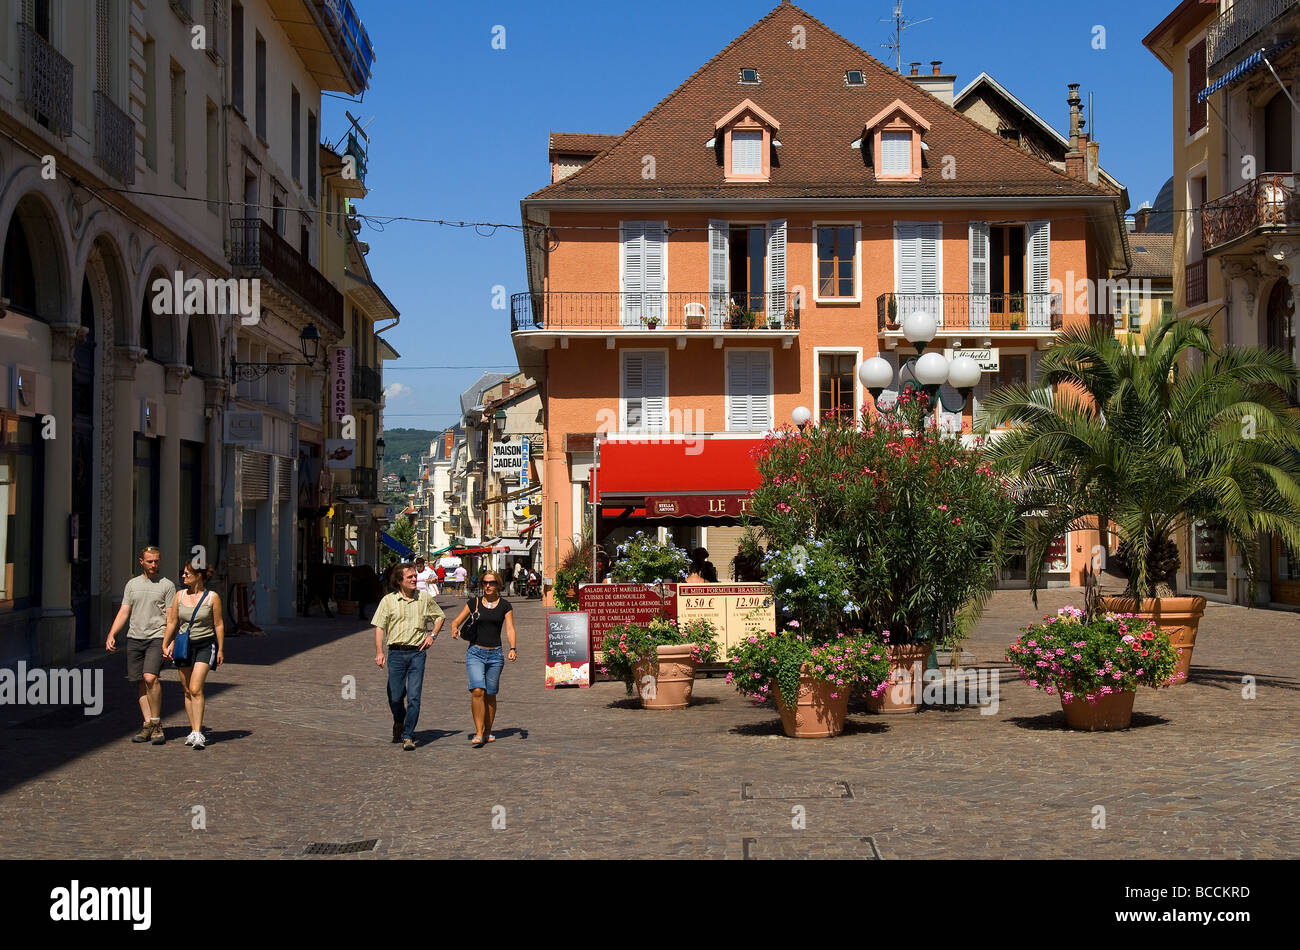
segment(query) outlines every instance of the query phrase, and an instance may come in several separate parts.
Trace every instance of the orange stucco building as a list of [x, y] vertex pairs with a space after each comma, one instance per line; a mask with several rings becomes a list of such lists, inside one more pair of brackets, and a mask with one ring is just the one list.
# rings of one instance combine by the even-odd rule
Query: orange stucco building
[[[1088, 291], [1130, 266], [1121, 192], [1097, 176], [1097, 146], [1087, 140], [1076, 94], [1071, 93], [1072, 150], [1060, 167], [1027, 154], [953, 110], [948, 103], [888, 68], [796, 6], [783, 3], [720, 52], [622, 135], [553, 134], [551, 184], [522, 201], [529, 288], [512, 299], [512, 332], [521, 369], [538, 379], [544, 393], [544, 572], [547, 579], [587, 526], [611, 543], [637, 528], [664, 528], [682, 545], [704, 544], [725, 577], [737, 534], [737, 519], [755, 475], [744, 449], [805, 405], [817, 420], [829, 412], [875, 411], [856, 374], [863, 361], [879, 354], [899, 369], [916, 352], [897, 326], [908, 313], [923, 309], [940, 324], [932, 348], [972, 354], [987, 368], [964, 412], [938, 412], [938, 422], [959, 438], [979, 431], [979, 398], [999, 386], [1032, 379], [1042, 353], [1064, 326], [1110, 317], [1092, 312], [1105, 295]], [[1052, 553], [1057, 581], [1077, 583], [1092, 547], [1080, 532]], [[949, 406], [961, 402], [945, 385]]]

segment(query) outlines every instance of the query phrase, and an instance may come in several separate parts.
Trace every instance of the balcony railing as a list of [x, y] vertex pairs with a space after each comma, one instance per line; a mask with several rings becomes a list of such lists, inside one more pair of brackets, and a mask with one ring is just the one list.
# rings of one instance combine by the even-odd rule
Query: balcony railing
[[382, 383], [380, 374], [377, 370], [366, 367], [358, 367], [353, 370], [351, 395], [355, 399], [378, 403], [382, 398]]
[[113, 177], [126, 184], [133, 184], [135, 180], [135, 123], [127, 113], [122, 110], [102, 91], [94, 91], [95, 114], [95, 156], [100, 165]]
[[1204, 259], [1194, 262], [1188, 262], [1185, 266], [1185, 296], [1187, 307], [1207, 303], [1206, 263]]
[[800, 294], [721, 295], [703, 292], [641, 293], [617, 292], [546, 292], [517, 294], [512, 297], [512, 331], [537, 330], [583, 330], [606, 329], [611, 331], [655, 329], [674, 330], [798, 330], [801, 306]]
[[1237, 0], [1225, 9], [1206, 31], [1206, 52], [1208, 68], [1213, 72], [1262, 30], [1290, 9], [1300, 6], [1300, 0]]
[[877, 298], [878, 331], [897, 330], [908, 314], [918, 311], [926, 312], [935, 318], [941, 331], [1014, 332], [1042, 332], [1057, 331], [1062, 328], [1062, 295], [1050, 293], [996, 294], [907, 294], [885, 293]]
[[309, 261], [278, 234], [269, 223], [259, 218], [234, 218], [232, 222], [230, 261], [233, 266], [263, 270], [297, 296], [307, 308], [318, 313], [330, 329], [341, 336], [343, 332], [343, 296]]
[[356, 467], [353, 471], [353, 482], [357, 491], [357, 497], [370, 501], [378, 498], [378, 473], [376, 468]]
[[1296, 173], [1263, 175], [1228, 194], [1207, 202], [1201, 211], [1203, 245], [1206, 250], [1216, 248], [1250, 234], [1258, 229], [1280, 229], [1300, 227], [1300, 200], [1296, 188]]
[[38, 121], [59, 136], [69, 135], [72, 130], [73, 100], [73, 64], [29, 26], [21, 21], [18, 26], [22, 68], [21, 90], [25, 108]]

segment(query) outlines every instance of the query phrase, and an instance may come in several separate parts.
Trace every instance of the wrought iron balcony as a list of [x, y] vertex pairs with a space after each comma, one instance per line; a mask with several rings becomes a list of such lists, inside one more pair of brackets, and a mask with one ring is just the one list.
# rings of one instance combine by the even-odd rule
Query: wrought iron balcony
[[640, 293], [616, 292], [565, 292], [521, 293], [512, 296], [511, 332], [538, 330], [608, 330], [612, 332], [661, 329], [667, 331], [696, 330], [728, 331], [747, 330], [798, 330], [802, 304], [798, 293], [749, 295], [741, 294], [722, 295], [705, 292]]
[[95, 114], [95, 156], [100, 165], [113, 177], [126, 184], [133, 184], [135, 180], [135, 165], [136, 147], [135, 123], [127, 113], [122, 110], [102, 91], [94, 91]]
[[1300, 0], [1234, 0], [1208, 28], [1206, 38], [1206, 53], [1209, 70], [1213, 73], [1235, 53], [1243, 49], [1249, 41], [1288, 11], [1300, 6]]
[[380, 374], [377, 370], [366, 367], [354, 367], [352, 376], [351, 393], [353, 399], [377, 403], [382, 400], [382, 383]]
[[1051, 293], [979, 294], [946, 293], [940, 294], [908, 294], [884, 293], [877, 298], [878, 331], [883, 332], [901, 331], [901, 322], [910, 312], [923, 311], [936, 318], [940, 332], [961, 331], [1009, 333], [1045, 333], [1062, 329], [1062, 295]]
[[18, 22], [21, 63], [21, 91], [25, 108], [37, 121], [59, 136], [68, 136], [72, 130], [73, 104], [73, 64], [24, 22]]
[[232, 228], [230, 258], [232, 266], [254, 272], [264, 272], [299, 299], [304, 308], [320, 316], [325, 326], [339, 336], [343, 335], [343, 296], [309, 261], [278, 234], [268, 222], [259, 218], [236, 218], [231, 221]]
[[356, 467], [353, 471], [353, 482], [357, 490], [357, 497], [367, 501], [372, 501], [378, 499], [378, 473], [376, 468]]
[[1281, 230], [1300, 228], [1300, 198], [1297, 194], [1295, 173], [1262, 175], [1230, 193], [1206, 203], [1201, 211], [1203, 246], [1208, 252], [1263, 230]]

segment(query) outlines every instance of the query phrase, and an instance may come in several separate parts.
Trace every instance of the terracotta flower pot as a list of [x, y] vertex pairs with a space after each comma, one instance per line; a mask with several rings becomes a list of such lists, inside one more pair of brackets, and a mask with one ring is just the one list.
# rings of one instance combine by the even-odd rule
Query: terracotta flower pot
[[[798, 738], [820, 738], [840, 735], [843, 731], [848, 709], [849, 687], [838, 687], [828, 682], [815, 679], [805, 672], [800, 677], [798, 695], [793, 709], [787, 709], [783, 701], [779, 685], [774, 689], [776, 704], [786, 736]], [[833, 699], [831, 693], [839, 694]]]
[[1134, 600], [1126, 597], [1104, 596], [1101, 600], [1102, 609], [1113, 613], [1132, 613], [1142, 618], [1152, 620], [1159, 629], [1167, 634], [1179, 655], [1172, 685], [1184, 684], [1189, 677], [1190, 664], [1199, 624], [1206, 605], [1206, 599], [1201, 596], [1186, 596], [1143, 599], [1139, 608]]
[[1130, 726], [1135, 696], [1135, 691], [1112, 693], [1098, 698], [1095, 704], [1088, 702], [1086, 698], [1076, 695], [1071, 703], [1061, 702], [1068, 727], [1072, 729], [1092, 731], [1109, 731], [1126, 729]]
[[924, 670], [933, 646], [926, 644], [889, 645], [886, 650], [890, 665], [890, 685], [881, 695], [874, 697], [868, 696], [866, 701], [869, 711], [885, 714], [912, 713], [918, 711], [922, 696]]
[[657, 646], [658, 674], [653, 673], [649, 664], [643, 661], [634, 666], [634, 681], [644, 709], [668, 710], [683, 709], [689, 706], [693, 690], [696, 664], [693, 653], [693, 644]]

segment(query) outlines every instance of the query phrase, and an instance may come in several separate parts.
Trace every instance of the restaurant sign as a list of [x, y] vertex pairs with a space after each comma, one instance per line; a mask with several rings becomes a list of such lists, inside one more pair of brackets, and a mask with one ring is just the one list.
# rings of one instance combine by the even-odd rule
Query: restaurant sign
[[973, 359], [979, 366], [982, 372], [986, 373], [999, 372], [1000, 368], [1000, 352], [998, 347], [982, 347], [980, 348], [967, 348], [957, 349], [945, 348], [944, 353], [945, 358], [951, 361], [957, 356], [967, 356]]
[[659, 495], [646, 497], [646, 517], [650, 519], [661, 518], [696, 517], [737, 518], [749, 513], [752, 500], [750, 493], [736, 493]]

